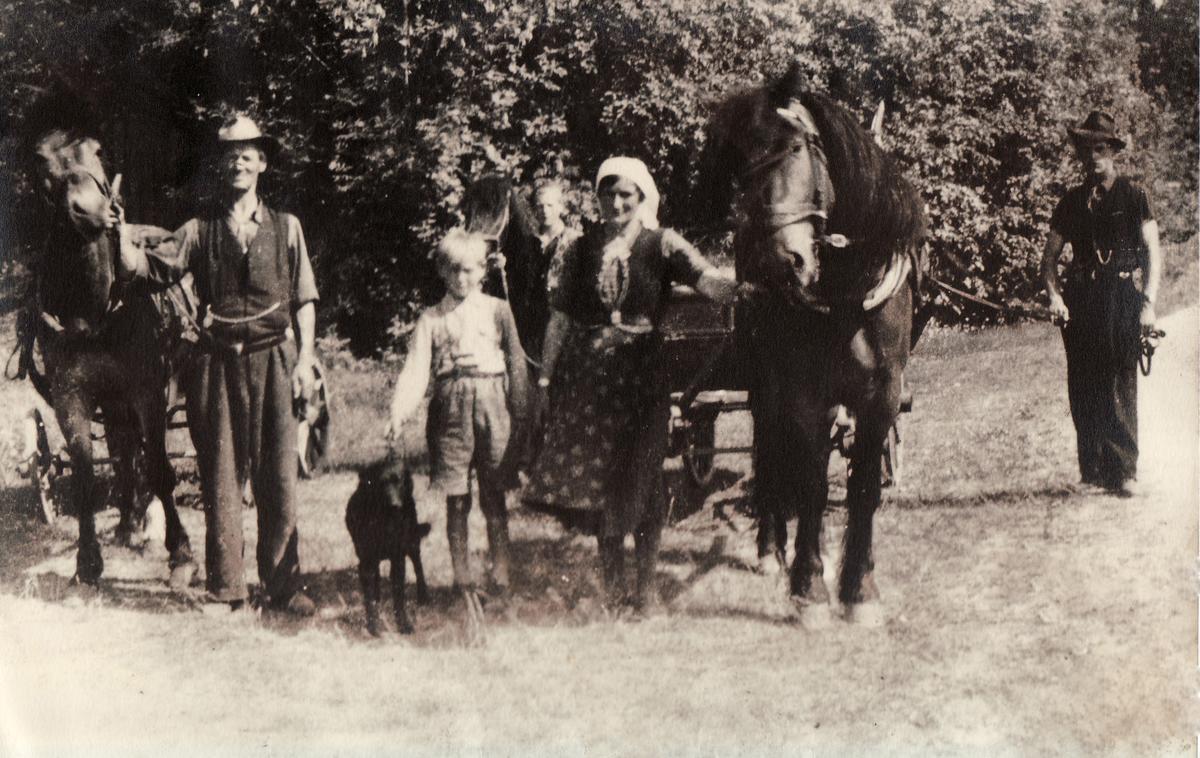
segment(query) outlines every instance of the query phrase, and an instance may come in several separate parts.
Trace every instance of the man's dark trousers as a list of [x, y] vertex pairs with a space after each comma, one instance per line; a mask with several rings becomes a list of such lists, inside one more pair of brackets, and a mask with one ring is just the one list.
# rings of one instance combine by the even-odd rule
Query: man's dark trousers
[[1138, 453], [1137, 438], [1137, 364], [1140, 328], [1139, 317], [1142, 301], [1131, 274], [1112, 269], [1083, 273], [1066, 287], [1064, 295], [1070, 314], [1070, 321], [1063, 331], [1068, 368], [1068, 392], [1072, 416], [1076, 430], [1080, 472], [1083, 481], [1110, 487], [1118, 486], [1123, 480], [1136, 478]]
[[203, 498], [206, 505], [206, 566], [208, 591], [220, 602], [245, 599], [242, 491], [237, 473], [244, 468], [248, 472], [255, 501], [258, 526], [257, 558], [259, 578], [271, 600], [285, 600], [300, 588], [295, 497], [297, 475], [296, 420], [292, 412], [291, 374], [296, 362], [296, 346], [290, 338], [272, 347], [242, 355], [219, 349], [201, 355], [189, 377], [187, 389], [188, 421], [196, 451]]

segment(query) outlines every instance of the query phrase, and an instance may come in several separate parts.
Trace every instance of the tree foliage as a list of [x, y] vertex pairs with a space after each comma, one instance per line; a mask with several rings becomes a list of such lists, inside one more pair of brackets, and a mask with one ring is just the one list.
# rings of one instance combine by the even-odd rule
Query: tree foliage
[[[483, 171], [507, 170], [525, 185], [550, 175], [566, 180], [574, 212], [590, 215], [589, 176], [603, 158], [619, 152], [645, 158], [663, 189], [667, 219], [681, 220], [711, 103], [798, 61], [817, 87], [867, 118], [880, 99], [889, 106], [886, 145], [906, 167], [929, 206], [936, 273], [963, 288], [1003, 301], [1027, 302], [1037, 296], [1036, 260], [1052, 203], [1075, 175], [1064, 130], [1094, 108], [1110, 109], [1133, 136], [1126, 166], [1145, 180], [1171, 233], [1190, 235], [1196, 183], [1196, 5], [1182, 0], [1131, 5], [1113, 0], [809, 0], [797, 4], [762, 0], [592, 0], [275, 0], [23, 0], [0, 5], [0, 87], [11, 96], [1, 104], [6, 215], [1, 240], [13, 261], [31, 197], [22, 166], [21, 122], [44, 90], [63, 84], [88, 97], [115, 138], [117, 167], [169, 163], [157, 173], [129, 170], [154, 186], [129, 210], [157, 223], [178, 224], [204, 194], [205, 167], [199, 147], [222, 114], [239, 109], [257, 117], [286, 147], [267, 188], [274, 203], [299, 213], [306, 227], [323, 296], [321, 316], [364, 352], [396, 344], [420, 303], [436, 293], [428, 253], [439, 233], [455, 222], [464, 184]], [[946, 318], [978, 316], [947, 306]], [[143, 124], [134, 139], [127, 125]]]

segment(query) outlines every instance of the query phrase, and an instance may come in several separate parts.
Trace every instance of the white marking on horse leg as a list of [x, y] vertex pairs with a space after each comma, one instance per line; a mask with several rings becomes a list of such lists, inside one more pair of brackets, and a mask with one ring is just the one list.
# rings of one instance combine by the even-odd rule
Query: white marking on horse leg
[[145, 514], [145, 521], [144, 532], [147, 545], [165, 545], [166, 535], [166, 522], [165, 513], [162, 501], [158, 496], [154, 496], [147, 506]]

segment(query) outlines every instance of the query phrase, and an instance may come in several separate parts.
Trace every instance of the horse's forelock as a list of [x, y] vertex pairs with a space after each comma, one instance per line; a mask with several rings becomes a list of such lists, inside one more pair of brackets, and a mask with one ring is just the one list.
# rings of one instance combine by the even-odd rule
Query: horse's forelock
[[500, 223], [508, 207], [512, 183], [507, 177], [497, 174], [490, 174], [481, 177], [466, 188], [463, 199], [463, 214], [469, 231], [485, 231]]

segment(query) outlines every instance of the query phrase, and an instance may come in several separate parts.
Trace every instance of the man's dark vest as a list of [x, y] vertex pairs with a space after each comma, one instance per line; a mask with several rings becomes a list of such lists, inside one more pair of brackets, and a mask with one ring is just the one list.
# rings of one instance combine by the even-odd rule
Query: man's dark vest
[[226, 221], [224, 212], [200, 218], [199, 227], [199, 251], [202, 257], [194, 267], [199, 297], [207, 310], [204, 316], [209, 332], [221, 342], [255, 344], [282, 337], [291, 324], [291, 303], [296, 262], [290, 259], [287, 242], [287, 216], [264, 207], [259, 229], [245, 254]]

